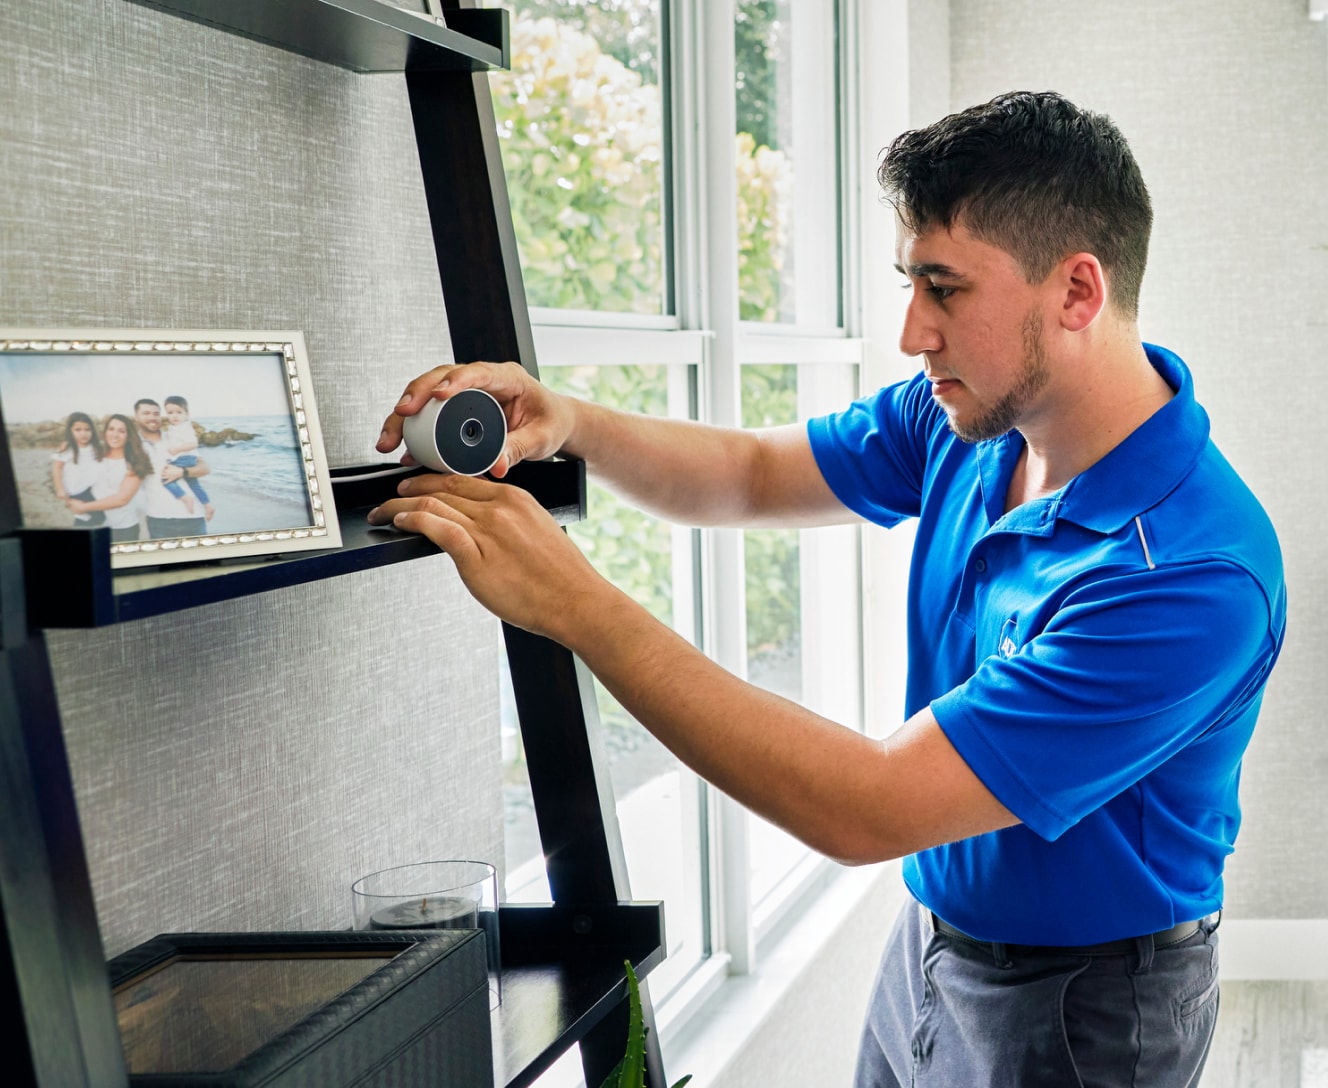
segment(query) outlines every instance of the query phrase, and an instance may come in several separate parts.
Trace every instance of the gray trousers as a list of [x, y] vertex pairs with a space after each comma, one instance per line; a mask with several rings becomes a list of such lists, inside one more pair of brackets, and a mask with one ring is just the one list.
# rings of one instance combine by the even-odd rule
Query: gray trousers
[[1188, 1088], [1197, 1086], [1215, 1026], [1218, 1004], [1216, 926], [1203, 929], [1176, 945], [1154, 949], [1152, 937], [1142, 938], [1130, 955], [995, 955], [992, 946], [979, 946], [933, 931], [929, 914], [910, 898], [896, 921], [885, 952], [865, 1024], [855, 1080], [856, 1088]]

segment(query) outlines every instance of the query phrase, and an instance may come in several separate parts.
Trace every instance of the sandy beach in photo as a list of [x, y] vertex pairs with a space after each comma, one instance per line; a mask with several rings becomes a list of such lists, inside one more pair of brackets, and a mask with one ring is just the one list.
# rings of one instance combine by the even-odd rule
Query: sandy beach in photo
[[[298, 503], [276, 499], [247, 487], [244, 479], [221, 471], [214, 471], [202, 480], [217, 513], [207, 525], [209, 535], [213, 534], [296, 527], [308, 524], [308, 514]], [[51, 479], [51, 462], [54, 449], [11, 449], [25, 528], [58, 528], [73, 527], [73, 517], [62, 501], [56, 498]], [[199, 451], [204, 460], [216, 461], [219, 457], [210, 451]]]

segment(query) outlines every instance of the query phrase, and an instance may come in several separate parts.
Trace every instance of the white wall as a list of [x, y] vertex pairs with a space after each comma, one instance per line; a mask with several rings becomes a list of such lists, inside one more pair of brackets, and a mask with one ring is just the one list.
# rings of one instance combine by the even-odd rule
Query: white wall
[[1285, 557], [1289, 599], [1289, 640], [1270, 685], [1242, 778], [1244, 825], [1228, 868], [1226, 920], [1328, 918], [1328, 808], [1328, 732], [1322, 723], [1328, 680], [1322, 661], [1328, 641], [1328, 573], [1322, 560], [1328, 429], [1321, 421], [1328, 385], [1328, 23], [1309, 21], [1305, 0], [1215, 0], [1202, 4], [1149, 0], [1070, 6], [1026, 0], [950, 0], [951, 100], [956, 109], [1010, 89], [1055, 89], [1114, 118], [1133, 147], [1155, 203], [1155, 232], [1141, 303], [1142, 335], [1177, 350], [1191, 365], [1199, 398], [1211, 414], [1214, 439], [1260, 497], [1278, 529]]

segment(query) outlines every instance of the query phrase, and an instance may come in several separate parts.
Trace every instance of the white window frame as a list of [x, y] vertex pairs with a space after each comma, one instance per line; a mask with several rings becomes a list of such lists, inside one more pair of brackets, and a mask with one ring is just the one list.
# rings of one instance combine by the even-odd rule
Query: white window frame
[[[675, 249], [682, 270], [694, 269], [695, 281], [681, 280], [677, 296], [684, 327], [697, 319], [714, 334], [701, 379], [702, 418], [719, 425], [741, 426], [741, 367], [745, 362], [862, 363], [862, 342], [853, 336], [858, 326], [856, 249], [846, 243], [840, 250], [843, 329], [739, 322], [736, 193], [734, 70], [734, 0], [679, 0], [674, 9], [674, 55], [686, 63], [674, 69], [676, 131], [695, 134], [695, 147], [676, 147], [675, 154], [692, 153], [678, 165], [691, 170], [676, 183], [675, 194], [685, 195], [705, 229], [676, 239]], [[775, 931], [783, 915], [804, 898], [808, 889], [824, 879], [829, 863], [816, 859], [799, 866], [757, 917], [750, 889], [750, 820], [747, 812], [727, 797], [712, 793], [712, 899], [717, 950], [727, 956], [729, 974], [751, 973], [758, 961], [758, 940]], [[738, 530], [710, 530], [705, 535], [703, 597], [707, 617], [705, 650], [720, 664], [738, 677], [747, 675], [742, 533]], [[856, 40], [857, 4], [840, 2], [839, 121], [841, 236], [848, 237], [857, 211], [845, 164], [856, 162], [854, 64], [844, 45]], [[688, 253], [690, 238], [707, 239], [702, 253]], [[688, 114], [684, 95], [706, 107]]]
[[[801, 374], [854, 365], [861, 387], [863, 370], [859, 220], [858, 67], [855, 51], [860, 15], [859, 0], [821, 0], [838, 16], [838, 86], [839, 246], [834, 269], [798, 267], [798, 280], [838, 282], [838, 327], [833, 321], [786, 325], [740, 322], [738, 312], [734, 71], [734, 0], [664, 0], [669, 6], [666, 48], [669, 131], [670, 215], [674, 314], [650, 315], [531, 308], [536, 354], [541, 366], [657, 364], [670, 368], [670, 412], [694, 398], [699, 419], [720, 425], [741, 425], [741, 365], [755, 363], [796, 363]], [[835, 866], [815, 855], [798, 864], [756, 911], [750, 898], [749, 814], [721, 794], [697, 785], [698, 825], [710, 830], [707, 844], [698, 843], [698, 861], [708, 865], [709, 956], [693, 969], [675, 977], [665, 964], [652, 973], [652, 992], [661, 1024], [680, 1024], [732, 975], [748, 974], [757, 966], [759, 953], [789, 925], [799, 906], [834, 876]], [[742, 531], [674, 529], [675, 627], [735, 676], [747, 675]], [[851, 654], [860, 661], [863, 647], [860, 580], [836, 626], [852, 626]], [[865, 706], [859, 666], [857, 683], [847, 695], [853, 724], [860, 727]], [[799, 296], [795, 314], [828, 309], [813, 293], [811, 303]], [[857, 530], [851, 530], [854, 571], [862, 558]]]

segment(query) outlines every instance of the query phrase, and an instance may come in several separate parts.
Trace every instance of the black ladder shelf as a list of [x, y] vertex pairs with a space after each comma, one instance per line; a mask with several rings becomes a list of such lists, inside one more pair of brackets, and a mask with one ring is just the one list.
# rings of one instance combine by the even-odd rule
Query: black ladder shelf
[[[243, 564], [111, 572], [106, 531], [23, 530], [7, 447], [0, 443], [0, 790], [7, 816], [0, 824], [0, 1001], [25, 1028], [5, 1059], [10, 1081], [54, 1088], [127, 1084], [44, 633], [46, 628], [95, 627], [167, 613], [438, 553], [428, 541], [367, 526], [366, 511], [387, 496], [391, 483], [333, 484], [344, 541], [340, 549]], [[591, 676], [569, 651], [547, 640], [503, 626], [553, 905], [502, 907], [503, 1003], [493, 1014], [495, 1085], [524, 1088], [575, 1042], [580, 1044], [587, 1084], [597, 1087], [622, 1055], [628, 1025], [624, 958], [643, 976], [664, 958], [662, 905], [631, 902], [612, 796], [598, 776], [591, 740], [595, 702]], [[508, 13], [450, 0], [441, 20], [375, 0], [129, 0], [353, 71], [405, 73], [454, 359], [513, 359], [538, 376], [486, 72], [509, 64]], [[585, 516], [585, 474], [579, 461], [519, 465], [508, 481], [529, 490], [564, 524]], [[654, 1030], [647, 1034], [647, 1085], [666, 1084]], [[43, 592], [52, 569], [61, 570], [62, 594]], [[648, 990], [642, 982], [646, 1026], [654, 1027]]]

